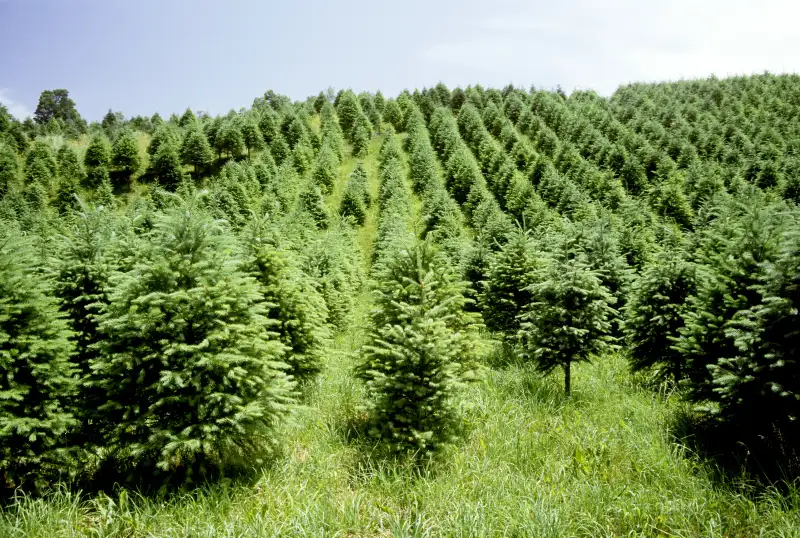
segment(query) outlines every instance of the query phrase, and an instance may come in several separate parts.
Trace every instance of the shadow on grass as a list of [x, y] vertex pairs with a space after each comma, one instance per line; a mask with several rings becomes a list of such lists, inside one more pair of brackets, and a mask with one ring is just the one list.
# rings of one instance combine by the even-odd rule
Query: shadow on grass
[[741, 424], [735, 424], [719, 421], [689, 410], [683, 409], [675, 415], [672, 429], [676, 441], [687, 448], [712, 471], [712, 476], [717, 483], [751, 495], [758, 495], [769, 487], [785, 493], [800, 485], [800, 435], [796, 432], [790, 435], [768, 425], [762, 425], [758, 429], [745, 427]]

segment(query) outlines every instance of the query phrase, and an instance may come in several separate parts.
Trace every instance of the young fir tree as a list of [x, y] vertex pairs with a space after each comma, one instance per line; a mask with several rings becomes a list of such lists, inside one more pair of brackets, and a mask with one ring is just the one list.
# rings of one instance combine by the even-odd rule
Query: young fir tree
[[368, 152], [370, 139], [371, 139], [371, 130], [362, 123], [358, 123], [354, 129], [352, 138], [353, 150], [353, 155], [357, 157], [362, 158], [366, 156]]
[[186, 128], [191, 126], [195, 123], [197, 119], [191, 108], [187, 108], [181, 117], [178, 123], [181, 128]]
[[139, 154], [138, 143], [133, 133], [128, 130], [124, 130], [118, 136], [113, 145], [111, 153], [111, 165], [122, 172], [127, 183], [129, 183], [132, 176], [138, 172], [141, 165], [141, 158]]
[[632, 285], [628, 303], [624, 306], [625, 316], [624, 329], [630, 352], [631, 370], [638, 371], [655, 367], [659, 369], [662, 377], [671, 375], [676, 383], [682, 379], [684, 357], [674, 347], [684, 325], [684, 317], [687, 311], [689, 298], [696, 293], [695, 267], [678, 252], [667, 251], [657, 256], [654, 262], [645, 266], [641, 274]]
[[588, 361], [591, 355], [608, 351], [612, 346], [613, 340], [610, 335], [611, 327], [610, 319], [617, 313], [610, 305], [614, 303], [614, 298], [602, 284], [598, 272], [591, 269], [581, 254], [573, 251], [570, 238], [564, 238], [561, 251], [551, 256], [536, 277], [536, 282], [528, 288], [534, 300], [521, 312], [519, 338], [526, 356], [533, 360], [537, 370], [544, 374], [548, 374], [558, 367], [563, 367], [566, 395], [571, 393], [571, 365], [575, 362]]
[[515, 338], [520, 326], [518, 314], [526, 308], [533, 298], [530, 286], [534, 284], [542, 262], [529, 233], [519, 227], [509, 236], [507, 241], [497, 253], [490, 257], [489, 266], [483, 288], [479, 291], [478, 302], [486, 325], [490, 330], [499, 332], [508, 338]]
[[195, 176], [213, 162], [214, 155], [205, 133], [197, 127], [193, 127], [188, 130], [181, 146], [180, 155], [183, 163], [194, 167]]
[[360, 185], [351, 178], [346, 184], [340, 205], [340, 214], [344, 217], [352, 217], [357, 225], [361, 226], [365, 223], [367, 209], [364, 202], [364, 193]]
[[328, 226], [328, 215], [323, 196], [318, 186], [311, 184], [300, 194], [299, 200], [301, 208], [309, 214], [320, 229], [326, 229]]
[[339, 163], [333, 150], [326, 145], [323, 145], [317, 156], [315, 167], [313, 173], [313, 180], [323, 193], [327, 194], [331, 192], [338, 175], [338, 169]]
[[270, 144], [270, 151], [277, 165], [279, 166], [292, 155], [291, 149], [283, 136], [279, 132]]
[[163, 188], [170, 191], [174, 191], [182, 181], [184, 176], [182, 168], [182, 164], [179, 156], [177, 146], [172, 143], [161, 144], [158, 150], [151, 160], [148, 172], [154, 176], [158, 181], [159, 185]]
[[242, 125], [241, 130], [243, 137], [243, 141], [248, 153], [248, 159], [250, 159], [252, 150], [261, 151], [266, 147], [263, 136], [257, 123], [252, 119], [247, 119]]
[[369, 433], [386, 445], [390, 452], [401, 455], [430, 456], [454, 440], [455, 426], [458, 420], [457, 405], [458, 394], [463, 385], [474, 378], [478, 316], [463, 310], [470, 300], [465, 298], [466, 284], [460, 280], [452, 266], [436, 250], [430, 241], [418, 242], [409, 249], [399, 251], [382, 269], [379, 276], [380, 287], [375, 291], [376, 307], [371, 316], [371, 328], [367, 343], [362, 350], [363, 361], [357, 368], [356, 375], [365, 382], [368, 396]]
[[59, 175], [61, 179], [68, 179], [79, 185], [84, 179], [85, 175], [76, 151], [64, 143], [59, 149], [57, 153], [57, 158], [59, 170]]
[[227, 120], [222, 125], [216, 136], [215, 143], [217, 149], [220, 154], [227, 153], [230, 157], [234, 159], [241, 155], [245, 149], [245, 143], [244, 136], [238, 122], [231, 120]]
[[75, 385], [70, 359], [74, 349], [68, 325], [46, 280], [36, 270], [32, 244], [9, 226], [0, 226], [0, 380], [0, 473], [3, 477], [3, 487], [35, 488], [63, 471], [66, 460], [62, 438], [76, 423], [68, 409], [68, 401], [74, 397]]
[[267, 308], [267, 317], [278, 322], [276, 329], [281, 341], [287, 348], [285, 361], [289, 366], [288, 373], [300, 383], [312, 380], [321, 369], [324, 348], [328, 335], [325, 323], [328, 313], [324, 300], [308, 277], [295, 264], [287, 252], [280, 250], [269, 241], [266, 218], [255, 218], [250, 221], [247, 231], [247, 256], [244, 263], [245, 269], [254, 276], [261, 286], [260, 290]]
[[97, 188], [108, 175], [108, 169], [110, 162], [111, 152], [111, 148], [107, 138], [101, 134], [97, 134], [92, 139], [86, 150], [84, 157], [84, 164], [86, 171], [86, 185], [92, 188]]
[[709, 366], [714, 385], [715, 399], [719, 405], [714, 410], [720, 418], [732, 424], [748, 439], [756, 435], [777, 441], [783, 449], [790, 447], [795, 451], [800, 435], [796, 426], [800, 414], [800, 317], [800, 237], [795, 230], [782, 246], [773, 266], [769, 268], [768, 277], [756, 288], [761, 297], [761, 303], [751, 308], [747, 316], [754, 332], [736, 332], [736, 343], [740, 353], [738, 357], [726, 357]]
[[162, 144], [169, 144], [179, 146], [181, 141], [178, 130], [173, 126], [168, 124], [164, 124], [156, 129], [147, 147], [147, 153], [152, 156], [156, 155]]
[[88, 385], [92, 373], [90, 364], [98, 358], [98, 345], [102, 338], [98, 324], [98, 316], [108, 302], [107, 291], [111, 264], [108, 253], [111, 228], [108, 210], [103, 208], [91, 209], [81, 206], [70, 232], [61, 237], [53, 267], [54, 279], [54, 294], [61, 302], [61, 311], [67, 316], [76, 346], [76, 352], [72, 359], [79, 376], [79, 402], [74, 411], [82, 425], [77, 441], [81, 444], [95, 444], [99, 441], [95, 436], [93, 416], [98, 406], [105, 401], [103, 394]]
[[20, 166], [16, 153], [12, 147], [0, 140], [0, 198], [18, 183]]
[[286, 365], [281, 361], [285, 348], [274, 333], [275, 323], [269, 321], [258, 283], [243, 271], [232, 237], [214, 221], [195, 210], [194, 202], [158, 216], [146, 246], [138, 252], [130, 271], [112, 275], [108, 305], [98, 320], [103, 337], [98, 346], [99, 358], [91, 365], [94, 373], [91, 385], [104, 393], [107, 401], [95, 412], [104, 436], [105, 453], [112, 464], [135, 473], [162, 473], [187, 479], [232, 467], [250, 466], [259, 461], [259, 454], [274, 443], [273, 427], [288, 413], [292, 403], [292, 388], [284, 372]]

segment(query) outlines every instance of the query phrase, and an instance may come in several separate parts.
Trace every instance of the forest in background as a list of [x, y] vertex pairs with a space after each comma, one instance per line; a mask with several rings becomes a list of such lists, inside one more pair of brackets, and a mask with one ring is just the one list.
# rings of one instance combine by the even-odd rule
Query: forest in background
[[800, 76], [768, 75], [623, 86], [608, 99], [586, 91], [437, 86], [396, 96], [328, 90], [299, 103], [269, 91], [249, 108], [214, 117], [187, 109], [182, 115], [127, 118], [110, 110], [101, 123], [86, 124], [65, 90], [43, 91], [35, 117], [19, 122], [0, 108], [0, 467], [8, 503], [0, 518], [0, 532], [14, 534], [305, 535], [581, 535], [618, 534], [793, 535], [800, 526], [796, 482], [800, 466], [800, 366], [797, 362], [800, 292]]

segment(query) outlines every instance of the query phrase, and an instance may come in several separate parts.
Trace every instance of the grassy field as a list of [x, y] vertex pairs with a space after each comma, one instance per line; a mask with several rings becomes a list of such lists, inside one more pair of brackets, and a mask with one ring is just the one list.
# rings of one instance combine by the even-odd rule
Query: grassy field
[[[486, 368], [482, 381], [471, 386], [462, 399], [463, 439], [429, 469], [416, 470], [372, 457], [370, 447], [354, 438], [350, 427], [363, 397], [360, 384], [351, 376], [358, 349], [364, 340], [370, 304], [369, 289], [361, 290], [351, 324], [333, 341], [324, 370], [291, 423], [282, 428], [283, 451], [249, 483], [214, 483], [196, 491], [167, 497], [143, 497], [127, 490], [91, 496], [63, 488], [42, 498], [21, 497], [0, 513], [0, 537], [37, 536], [52, 538], [74, 536], [165, 537], [370, 536], [427, 537], [504, 536], [800, 536], [800, 496], [734, 481], [720, 482], [713, 465], [688, 452], [670, 433], [684, 406], [677, 395], [643, 386], [630, 374], [625, 357], [613, 354], [573, 368], [573, 397], [564, 398], [560, 372], [543, 379], [527, 366], [510, 363]], [[374, 240], [378, 209], [374, 203], [357, 239], [367, 265]], [[342, 164], [339, 181], [327, 202], [331, 212], [337, 208], [345, 179], [356, 163], [349, 158]], [[375, 138], [366, 162], [372, 194], [377, 195], [377, 152], [381, 139]], [[487, 340], [487, 349], [496, 354], [496, 343]]]

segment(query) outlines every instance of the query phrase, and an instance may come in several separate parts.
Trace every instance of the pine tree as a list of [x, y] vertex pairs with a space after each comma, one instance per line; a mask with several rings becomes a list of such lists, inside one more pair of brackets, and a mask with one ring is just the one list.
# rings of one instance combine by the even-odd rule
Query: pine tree
[[230, 235], [209, 218], [195, 211], [195, 202], [157, 217], [149, 240], [133, 261], [131, 271], [112, 275], [108, 306], [98, 320], [103, 337], [98, 347], [100, 357], [91, 365], [94, 372], [91, 385], [104, 393], [107, 400], [95, 413], [103, 433], [105, 452], [111, 465], [136, 477], [159, 472], [188, 480], [232, 467], [248, 467], [259, 461], [260, 452], [274, 443], [272, 429], [288, 412], [292, 402], [291, 386], [284, 373], [286, 365], [280, 360], [285, 350], [274, 331], [275, 324], [268, 320], [257, 281], [243, 272]]
[[148, 172], [154, 176], [158, 181], [160, 186], [173, 192], [181, 182], [184, 176], [182, 168], [182, 164], [179, 156], [177, 146], [171, 143], [161, 145], [151, 161]]
[[684, 357], [674, 347], [684, 325], [684, 318], [687, 311], [689, 298], [695, 294], [695, 268], [680, 253], [668, 251], [658, 256], [653, 263], [647, 265], [632, 285], [628, 303], [624, 306], [625, 316], [624, 328], [630, 352], [631, 370], [638, 371], [658, 366], [661, 371], [661, 378], [671, 374], [676, 383], [682, 379]]
[[352, 137], [353, 151], [353, 155], [360, 158], [365, 157], [368, 153], [370, 138], [371, 140], [371, 130], [362, 123], [358, 123], [354, 129]]
[[156, 129], [147, 147], [147, 153], [152, 156], [156, 155], [162, 144], [167, 144], [179, 146], [181, 141], [178, 131], [174, 126], [167, 124], [163, 124]]
[[54, 279], [54, 294], [61, 302], [61, 310], [67, 317], [76, 347], [76, 352], [72, 359], [80, 380], [78, 397], [74, 412], [81, 422], [80, 437], [73, 441], [82, 444], [93, 444], [98, 442], [93, 426], [93, 416], [98, 406], [105, 401], [104, 396], [88, 384], [92, 373], [90, 364], [98, 358], [98, 346], [102, 338], [98, 324], [98, 316], [108, 302], [107, 291], [112, 266], [108, 253], [111, 228], [107, 208], [91, 209], [81, 206], [70, 232], [61, 237], [53, 267]]
[[0, 198], [9, 190], [19, 182], [19, 172], [20, 168], [16, 153], [9, 145], [0, 140]]
[[266, 147], [263, 136], [257, 123], [253, 119], [248, 119], [242, 124], [241, 131], [243, 136], [243, 140], [248, 152], [248, 159], [250, 159], [252, 150], [261, 151]]
[[312, 177], [314, 182], [320, 189], [323, 193], [328, 194], [331, 192], [338, 176], [338, 169], [339, 163], [333, 150], [324, 144], [317, 155], [316, 163]]
[[237, 122], [232, 120], [228, 120], [223, 123], [218, 132], [215, 139], [215, 144], [217, 149], [220, 154], [227, 153], [230, 157], [234, 159], [242, 154], [245, 149], [245, 140], [241, 129]]
[[280, 123], [277, 113], [272, 108], [268, 107], [262, 110], [259, 122], [259, 128], [266, 144], [268, 144], [271, 148], [273, 142], [280, 134]]
[[139, 154], [138, 143], [132, 132], [128, 130], [124, 130], [118, 136], [113, 145], [111, 153], [111, 165], [123, 172], [126, 180], [130, 182], [131, 176], [137, 173], [141, 165], [141, 158]]
[[0, 402], [0, 473], [4, 478], [4, 487], [43, 487], [43, 482], [64, 472], [67, 460], [62, 441], [63, 437], [76, 422], [66, 406], [76, 390], [69, 360], [74, 350], [68, 326], [49, 287], [49, 282], [36, 271], [32, 244], [9, 226], [0, 226], [0, 377], [3, 381]]
[[262, 218], [255, 218], [249, 223], [247, 233], [247, 257], [244, 263], [244, 268], [258, 280], [264, 303], [267, 307], [267, 317], [278, 322], [276, 329], [281, 341], [287, 348], [285, 361], [289, 366], [288, 373], [299, 382], [307, 382], [313, 379], [322, 368], [322, 356], [328, 335], [325, 323], [328, 313], [324, 300], [314, 286], [310, 278], [301, 271], [286, 251], [279, 250], [268, 241], [267, 220]]
[[383, 113], [383, 119], [394, 127], [397, 132], [401, 132], [403, 129], [403, 113], [396, 100], [390, 99], [386, 101]]
[[564, 369], [565, 391], [568, 396], [571, 391], [571, 365], [575, 362], [588, 361], [591, 355], [605, 352], [612, 347], [613, 340], [610, 336], [611, 326], [609, 319], [617, 314], [610, 305], [614, 303], [614, 298], [602, 284], [597, 271], [592, 270], [581, 256], [570, 252], [570, 238], [565, 238], [561, 251], [550, 258], [537, 276], [534, 284], [528, 287], [534, 299], [520, 315], [520, 342], [525, 353], [534, 363], [537, 370], [544, 374], [548, 374], [559, 366]]
[[191, 108], [187, 108], [181, 117], [179, 121], [179, 126], [182, 128], [186, 128], [192, 126], [197, 120], [197, 119]]
[[194, 167], [195, 174], [204, 169], [213, 162], [214, 156], [210, 145], [206, 136], [200, 129], [196, 128], [190, 128], [185, 137], [180, 152], [181, 158], [183, 163]]
[[270, 145], [270, 151], [277, 165], [280, 166], [291, 154], [291, 149], [283, 136], [278, 133], [272, 141]]
[[319, 228], [324, 229], [328, 228], [328, 215], [323, 196], [318, 186], [311, 184], [300, 195], [299, 199], [300, 203], [300, 207], [310, 215]]
[[469, 300], [465, 298], [466, 284], [458, 278], [455, 271], [436, 250], [430, 241], [416, 243], [411, 249], [400, 251], [388, 262], [379, 275], [380, 287], [375, 290], [376, 307], [371, 316], [371, 328], [367, 343], [362, 350], [363, 361], [356, 369], [357, 376], [365, 382], [368, 398], [369, 434], [384, 443], [390, 452], [401, 455], [431, 456], [453, 440], [458, 419], [457, 406], [458, 393], [465, 383], [474, 378], [475, 372], [477, 316], [463, 311]]
[[518, 314], [526, 308], [533, 299], [531, 288], [543, 263], [537, 254], [531, 234], [518, 227], [510, 236], [500, 250], [490, 259], [484, 287], [480, 290], [478, 302], [487, 328], [501, 333], [508, 338], [515, 338], [520, 326]]
[[364, 203], [364, 193], [358, 183], [351, 178], [346, 184], [340, 205], [340, 214], [344, 217], [352, 217], [359, 226], [363, 225], [366, 219], [366, 207]]
[[77, 197], [79, 193], [79, 186], [77, 181], [68, 176], [60, 178], [56, 192], [56, 196], [53, 205], [62, 217], [70, 213], [70, 212], [78, 210], [80, 207]]
[[68, 179], [78, 184], [84, 181], [85, 175], [76, 151], [64, 143], [59, 149], [57, 153], [57, 158], [59, 171], [59, 175], [62, 180]]
[[97, 134], [92, 139], [86, 150], [84, 157], [84, 165], [86, 169], [86, 181], [88, 186], [92, 188], [97, 188], [108, 174], [108, 168], [110, 164], [111, 148], [107, 138], [103, 135]]

